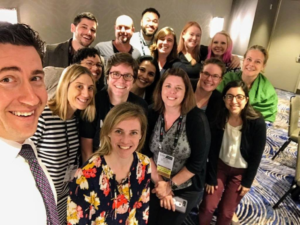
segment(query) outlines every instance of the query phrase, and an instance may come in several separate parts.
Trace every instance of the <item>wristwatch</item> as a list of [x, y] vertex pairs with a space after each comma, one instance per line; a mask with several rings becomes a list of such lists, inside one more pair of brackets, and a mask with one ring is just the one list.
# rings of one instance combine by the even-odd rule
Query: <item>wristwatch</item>
[[170, 179], [170, 185], [172, 190], [174, 190], [178, 188], [178, 187], [176, 183], [171, 180], [173, 179]]

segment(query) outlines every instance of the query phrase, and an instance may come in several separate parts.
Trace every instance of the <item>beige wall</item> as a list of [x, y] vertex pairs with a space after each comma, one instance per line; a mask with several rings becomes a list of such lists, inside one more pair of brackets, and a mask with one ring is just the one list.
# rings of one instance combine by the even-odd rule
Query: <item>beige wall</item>
[[269, 54], [270, 55], [268, 63], [265, 72], [266, 75], [275, 87], [290, 91], [294, 91], [297, 85], [298, 78], [300, 75], [300, 63], [295, 63], [295, 58], [299, 56], [300, 52], [300, 1], [290, 0], [282, 0], [278, 19], [270, 45]]
[[259, 0], [257, 6], [254, 20], [251, 34], [249, 42], [248, 47], [250, 47], [254, 45], [260, 45], [265, 47], [266, 48], [268, 47], [276, 15], [278, 7], [279, 0]]
[[77, 0], [1, 0], [0, 7], [17, 7], [19, 14], [19, 22], [27, 23], [39, 32], [43, 39], [48, 43], [54, 43], [61, 42], [71, 37], [70, 24], [76, 14], [85, 11], [89, 11], [96, 15], [99, 22], [99, 26], [97, 30], [97, 36], [96, 40], [93, 44], [102, 41], [110, 40], [114, 38], [114, 32], [113, 28], [116, 17], [122, 14], [126, 14], [132, 17], [136, 26], [136, 30], [140, 29], [139, 25], [142, 11], [148, 7], [154, 7], [161, 13], [160, 27], [169, 26], [173, 27], [178, 36], [185, 23], [191, 20], [197, 21], [203, 28], [202, 44], [208, 44], [209, 40], [209, 24], [212, 17], [216, 16], [225, 18], [225, 23], [228, 21], [231, 8], [232, 0], [151, 0], [88, 0], [90, 1]]
[[252, 28], [258, 0], [233, 0], [232, 6], [231, 15], [228, 26], [228, 32], [229, 32], [233, 42], [233, 53], [239, 55], [243, 55], [247, 49], [248, 47], [251, 31], [252, 33]]

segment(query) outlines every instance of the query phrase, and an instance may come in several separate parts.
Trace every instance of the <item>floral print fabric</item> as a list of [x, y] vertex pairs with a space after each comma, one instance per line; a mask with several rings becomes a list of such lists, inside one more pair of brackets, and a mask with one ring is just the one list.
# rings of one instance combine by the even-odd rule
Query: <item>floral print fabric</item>
[[67, 215], [68, 225], [78, 224], [105, 225], [117, 224], [134, 225], [148, 224], [150, 192], [150, 182], [151, 174], [150, 161], [148, 157], [140, 153], [134, 152], [134, 159], [127, 177], [123, 179], [119, 184], [114, 177], [116, 176], [107, 164], [103, 156], [93, 156], [82, 168], [78, 169], [72, 182], [70, 182], [70, 193], [68, 198]]

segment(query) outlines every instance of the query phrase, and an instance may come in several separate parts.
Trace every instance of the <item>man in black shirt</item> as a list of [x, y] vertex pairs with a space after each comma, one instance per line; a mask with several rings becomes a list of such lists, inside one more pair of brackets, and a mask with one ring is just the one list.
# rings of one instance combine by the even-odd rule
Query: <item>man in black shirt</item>
[[107, 114], [110, 110], [113, 107], [124, 102], [131, 102], [137, 104], [141, 106], [145, 109], [145, 113], [147, 113], [147, 109], [148, 107], [146, 101], [132, 93], [130, 91], [135, 81], [137, 76], [138, 66], [137, 62], [133, 59], [131, 55], [127, 53], [116, 53], [109, 58], [107, 62], [105, 74], [107, 82], [107, 86], [97, 93], [95, 97], [96, 103], [96, 119], [92, 122], [80, 121], [81, 150], [83, 162], [85, 162], [91, 155], [95, 151], [99, 148], [100, 140], [100, 131], [104, 120]]

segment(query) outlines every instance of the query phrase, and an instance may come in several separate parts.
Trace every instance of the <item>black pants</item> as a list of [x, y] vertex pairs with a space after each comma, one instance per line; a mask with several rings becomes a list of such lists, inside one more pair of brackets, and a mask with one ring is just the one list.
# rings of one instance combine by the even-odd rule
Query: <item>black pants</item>
[[181, 225], [193, 207], [195, 207], [201, 200], [203, 195], [203, 191], [199, 192], [195, 191], [188, 191], [184, 189], [181, 190], [175, 191], [174, 190], [174, 195], [184, 199], [188, 201], [188, 204], [185, 213], [177, 212], [178, 211], [173, 212], [172, 210], [168, 210], [160, 206], [160, 201], [156, 196], [156, 195], [151, 193], [150, 198], [150, 203], [149, 218], [148, 225]]

